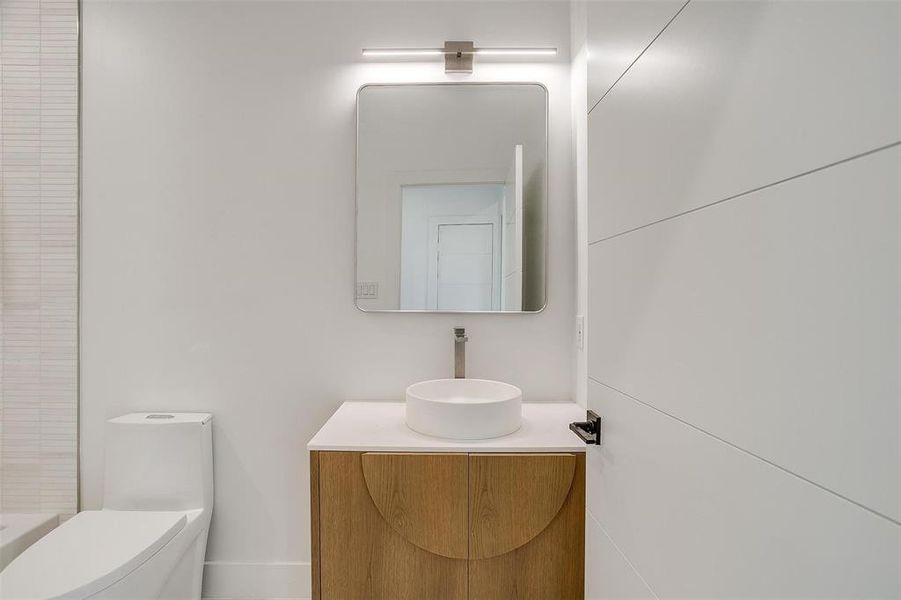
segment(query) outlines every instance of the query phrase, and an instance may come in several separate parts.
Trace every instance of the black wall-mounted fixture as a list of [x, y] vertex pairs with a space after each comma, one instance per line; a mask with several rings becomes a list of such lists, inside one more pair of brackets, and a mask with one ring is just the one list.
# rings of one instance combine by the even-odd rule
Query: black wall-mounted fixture
[[601, 442], [601, 417], [589, 409], [586, 414], [588, 420], [581, 422], [574, 422], [569, 424], [569, 429], [578, 435], [586, 444], [593, 445], [599, 445]]

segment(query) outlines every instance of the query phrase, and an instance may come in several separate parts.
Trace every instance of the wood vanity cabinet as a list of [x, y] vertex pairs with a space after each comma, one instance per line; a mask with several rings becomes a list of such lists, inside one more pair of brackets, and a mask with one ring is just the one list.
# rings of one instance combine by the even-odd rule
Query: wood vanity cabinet
[[319, 600], [532, 600], [564, 600], [584, 598], [584, 453], [499, 454], [485, 453], [403, 453], [312, 451], [311, 462], [313, 566], [313, 598]]

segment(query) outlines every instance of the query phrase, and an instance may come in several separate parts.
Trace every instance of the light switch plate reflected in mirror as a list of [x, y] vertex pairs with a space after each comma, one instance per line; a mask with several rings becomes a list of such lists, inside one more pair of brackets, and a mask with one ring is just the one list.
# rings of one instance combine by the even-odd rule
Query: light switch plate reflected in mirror
[[367, 281], [363, 282], [358, 282], [357, 284], [356, 299], [378, 299], [378, 282], [372, 282]]

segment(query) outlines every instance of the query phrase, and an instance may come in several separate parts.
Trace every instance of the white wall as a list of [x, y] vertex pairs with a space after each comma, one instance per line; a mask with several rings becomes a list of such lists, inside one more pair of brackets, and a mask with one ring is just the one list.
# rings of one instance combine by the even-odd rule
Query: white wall
[[[139, 409], [213, 411], [217, 500], [208, 552], [207, 596], [289, 597], [308, 592], [309, 524], [307, 441], [342, 401], [350, 399], [400, 399], [407, 383], [451, 374], [453, 325], [468, 327], [468, 373], [521, 385], [528, 400], [563, 400], [572, 398], [572, 329], [575, 281], [573, 240], [575, 213], [570, 176], [569, 21], [567, 3], [468, 3], [112, 2], [88, 0], [83, 5], [82, 390], [82, 498], [85, 509], [101, 502], [104, 419]], [[365, 82], [446, 81], [441, 63], [369, 63], [360, 58], [360, 48], [377, 46], [433, 46], [447, 39], [470, 39], [487, 46], [559, 46], [562, 54], [550, 62], [479, 62], [471, 80], [541, 81], [550, 90], [548, 309], [536, 315], [421, 315], [363, 314], [353, 306], [354, 106], [356, 89]]]
[[580, 8], [587, 13], [588, 207], [589, 405], [604, 417], [604, 446], [589, 452], [588, 589], [590, 598], [839, 598], [897, 598], [901, 593], [901, 421], [899, 378], [899, 263], [901, 4], [894, 2], [711, 2], [590, 3]]
[[0, 308], [0, 512], [40, 512], [70, 515], [77, 511], [78, 327], [77, 321], [78, 247], [78, 4], [76, 0], [21, 0], [0, 5], [0, 89], [3, 95], [0, 104]]
[[587, 405], [587, 323], [588, 301], [587, 285], [588, 279], [588, 148], [587, 144], [588, 124], [588, 67], [589, 63], [588, 32], [588, 2], [572, 0], [570, 10], [570, 73], [572, 133], [573, 182], [576, 201], [576, 321], [574, 325], [576, 340], [575, 358], [573, 362], [573, 371], [575, 382], [574, 396], [577, 403], [583, 407]]

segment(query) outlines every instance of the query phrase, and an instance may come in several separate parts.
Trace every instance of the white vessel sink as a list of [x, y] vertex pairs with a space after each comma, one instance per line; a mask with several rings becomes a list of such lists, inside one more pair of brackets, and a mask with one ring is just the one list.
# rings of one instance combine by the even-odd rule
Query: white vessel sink
[[494, 438], [512, 433], [521, 427], [522, 392], [518, 387], [497, 381], [474, 379], [440, 379], [420, 382], [409, 386], [406, 391], [406, 421], [408, 426], [419, 433], [442, 438], [465, 440]]

